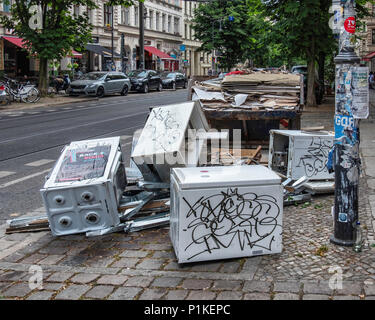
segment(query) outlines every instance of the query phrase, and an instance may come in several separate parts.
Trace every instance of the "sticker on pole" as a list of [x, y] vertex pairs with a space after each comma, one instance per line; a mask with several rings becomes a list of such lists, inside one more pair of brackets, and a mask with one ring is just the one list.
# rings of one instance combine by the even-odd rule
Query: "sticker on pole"
[[354, 34], [356, 29], [356, 18], [354, 17], [350, 17], [345, 20], [344, 25], [345, 30], [349, 33]]

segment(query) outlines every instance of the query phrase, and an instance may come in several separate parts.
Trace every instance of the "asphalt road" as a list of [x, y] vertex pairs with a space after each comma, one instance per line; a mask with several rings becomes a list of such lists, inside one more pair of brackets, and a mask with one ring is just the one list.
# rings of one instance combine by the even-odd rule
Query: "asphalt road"
[[64, 146], [72, 141], [116, 136], [120, 136], [125, 160], [127, 165], [129, 164], [133, 132], [143, 127], [150, 107], [182, 102], [187, 100], [187, 90], [152, 92], [146, 94], [130, 93], [127, 97], [117, 96], [106, 97], [100, 100], [55, 107], [49, 107], [19, 110], [13, 110], [9, 112], [0, 112], [0, 225], [8, 219], [14, 218], [43, 206], [39, 190], [43, 186], [45, 176], [53, 166]]

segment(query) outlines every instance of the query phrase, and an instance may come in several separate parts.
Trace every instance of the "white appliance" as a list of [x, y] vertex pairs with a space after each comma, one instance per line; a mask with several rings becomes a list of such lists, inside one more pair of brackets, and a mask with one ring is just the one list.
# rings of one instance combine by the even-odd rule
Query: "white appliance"
[[152, 109], [139, 139], [132, 153], [132, 160], [136, 163], [143, 175], [146, 181], [154, 181], [154, 175], [158, 178], [156, 181], [170, 182], [170, 168], [175, 167], [197, 166], [205, 141], [204, 139], [194, 139], [191, 135], [189, 138], [189, 128], [191, 133], [196, 133], [209, 131], [209, 126], [202, 110], [198, 102], [186, 102], [182, 103], [160, 107], [156, 107]]
[[315, 180], [325, 180], [334, 179], [334, 173], [329, 173], [326, 166], [328, 159], [329, 152], [332, 150], [334, 141], [334, 134], [329, 132], [319, 131], [321, 132], [309, 132], [297, 130], [270, 130], [270, 137], [269, 160], [268, 167], [271, 169], [283, 175], [287, 178], [297, 180], [305, 175], [310, 181]]
[[171, 194], [170, 237], [179, 263], [193, 262], [280, 253], [282, 248], [283, 189], [281, 185], [281, 178], [271, 170], [263, 166], [232, 166], [230, 167], [213, 167], [175, 168], [171, 170]]
[[120, 137], [73, 142], [65, 148], [46, 181], [44, 187], [40, 190], [47, 213], [52, 234], [58, 236], [99, 230], [115, 226], [120, 223], [118, 208], [119, 202], [127, 184], [120, 142]]

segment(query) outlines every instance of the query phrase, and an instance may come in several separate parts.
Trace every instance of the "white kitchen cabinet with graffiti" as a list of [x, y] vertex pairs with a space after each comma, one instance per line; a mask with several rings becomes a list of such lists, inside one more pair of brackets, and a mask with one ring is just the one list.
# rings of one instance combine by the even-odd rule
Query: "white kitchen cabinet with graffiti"
[[271, 170], [263, 166], [248, 166], [177, 168], [171, 170], [171, 204], [170, 235], [177, 258], [179, 263], [183, 263], [254, 256], [268, 254], [280, 253], [282, 249], [283, 192], [280, 177]]
[[312, 132], [308, 132], [297, 130], [270, 130], [270, 137], [269, 160], [268, 167], [290, 179], [297, 180], [305, 175], [310, 180], [329, 180], [334, 179], [334, 174], [328, 172], [326, 165], [328, 160], [328, 156], [333, 147], [334, 137], [334, 133], [322, 131]]

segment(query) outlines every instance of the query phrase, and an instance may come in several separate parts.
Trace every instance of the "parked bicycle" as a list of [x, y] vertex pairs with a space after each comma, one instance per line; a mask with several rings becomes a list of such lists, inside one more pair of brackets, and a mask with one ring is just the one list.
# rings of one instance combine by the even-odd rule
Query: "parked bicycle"
[[17, 101], [21, 101], [25, 103], [35, 103], [39, 101], [41, 97], [40, 91], [33, 85], [28, 82], [25, 84], [19, 82], [6, 77], [3, 77], [5, 81], [1, 84], [0, 85], [4, 86], [4, 88], [6, 92], [9, 96], [12, 101], [17, 100]]

